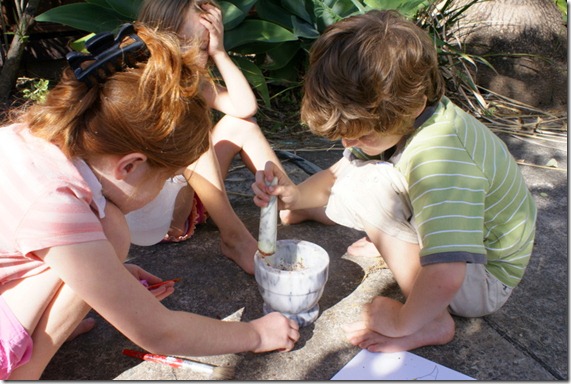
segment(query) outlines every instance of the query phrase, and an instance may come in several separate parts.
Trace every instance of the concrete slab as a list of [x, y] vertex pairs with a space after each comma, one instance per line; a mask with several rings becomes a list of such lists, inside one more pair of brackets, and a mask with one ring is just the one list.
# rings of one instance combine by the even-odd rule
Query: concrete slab
[[[456, 338], [446, 346], [420, 348], [411, 352], [480, 380], [568, 380], [568, 213], [567, 146], [563, 144], [503, 136], [515, 157], [531, 165], [521, 165], [522, 172], [537, 202], [539, 213], [535, 251], [524, 279], [504, 308], [497, 313], [480, 319], [455, 318], [457, 330]], [[341, 327], [358, 316], [361, 304], [380, 294], [402, 298], [390, 271], [379, 267], [379, 259], [350, 257], [345, 248], [364, 234], [338, 226], [325, 226], [314, 223], [304, 223], [299, 225], [278, 227], [278, 238], [307, 240], [319, 244], [328, 251], [331, 259], [330, 276], [320, 303], [320, 316], [314, 324], [302, 329], [301, 338], [294, 350], [288, 353], [244, 354], [216, 356], [195, 359], [213, 364], [235, 366], [235, 380], [328, 380], [358, 353], [359, 349], [345, 342]], [[262, 316], [262, 301], [253, 276], [248, 275], [220, 253], [217, 228], [211, 223], [202, 226], [191, 240], [180, 244], [161, 244], [150, 247], [132, 247], [131, 261], [165, 278], [182, 277], [175, 293], [163, 301], [169, 308], [193, 312], [216, 318], [247, 321]], [[122, 348], [139, 349], [94, 312], [98, 324], [94, 330], [64, 345], [44, 372], [42, 380], [206, 380], [208, 376], [183, 369], [175, 369], [151, 362], [143, 362], [121, 355]], [[227, 184], [233, 206], [255, 236], [258, 230], [259, 209], [253, 205], [249, 188], [253, 178], [246, 170], [238, 168], [230, 174]], [[340, 149], [332, 149], [329, 142], [316, 140], [318, 149], [296, 153], [323, 168], [333, 163], [340, 155]], [[286, 167], [294, 179], [300, 181], [308, 175], [288, 160]], [[550, 159], [555, 159], [560, 169], [537, 167], [546, 165]]]

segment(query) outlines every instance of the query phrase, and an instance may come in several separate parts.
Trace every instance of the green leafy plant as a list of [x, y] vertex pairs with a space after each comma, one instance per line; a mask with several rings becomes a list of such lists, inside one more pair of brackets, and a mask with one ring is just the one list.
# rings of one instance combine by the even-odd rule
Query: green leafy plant
[[[534, 114], [539, 111], [526, 109], [521, 104], [487, 91], [484, 98], [471, 75], [478, 64], [490, 65], [486, 58], [467, 54], [453, 36], [454, 24], [460, 22], [467, 8], [481, 0], [472, 0], [465, 6], [456, 7], [452, 0], [217, 0], [223, 10], [225, 31], [224, 40], [226, 49], [243, 72], [263, 102], [260, 111], [262, 119], [269, 118], [264, 124], [267, 128], [276, 124], [276, 132], [282, 130], [284, 119], [297, 122], [298, 107], [301, 95], [299, 91], [307, 63], [309, 49], [326, 27], [346, 17], [367, 12], [371, 9], [396, 9], [428, 32], [433, 38], [438, 51], [441, 70], [452, 98], [466, 109], [494, 125], [496, 120], [501, 118], [501, 111], [524, 111]], [[85, 0], [81, 2], [56, 7], [36, 17], [36, 21], [61, 23], [91, 33], [71, 44], [74, 49], [81, 50], [86, 39], [94, 33], [115, 30], [121, 23], [135, 21], [142, 0]], [[553, 0], [562, 13], [563, 20], [567, 24], [567, 5], [565, 0]], [[553, 124], [561, 124], [558, 116]]]
[[84, 2], [67, 4], [53, 8], [35, 17], [37, 22], [52, 22], [66, 25], [83, 31], [95, 33], [110, 31], [114, 30], [123, 23], [135, 21], [142, 0], [87, 0]]
[[[313, 43], [329, 25], [350, 16], [365, 13], [372, 9], [395, 9], [425, 29], [433, 36], [438, 50], [443, 73], [450, 87], [468, 97], [475, 98], [480, 105], [487, 106], [470, 74], [470, 67], [474, 67], [477, 62], [487, 63], [485, 59], [464, 53], [454, 43], [449, 32], [468, 7], [480, 0], [474, 0], [467, 5], [459, 8], [454, 8], [451, 0], [438, 1], [432, 0], [222, 0], [218, 1], [223, 10], [225, 31], [224, 46], [258, 94], [266, 107], [271, 107], [271, 99], [300, 87], [307, 63], [309, 49]], [[113, 30], [123, 23], [134, 21], [143, 0], [86, 0], [82, 2], [55, 7], [36, 17], [36, 21], [61, 23], [91, 33]], [[86, 39], [92, 35], [88, 35], [72, 44], [74, 48], [80, 51]], [[269, 86], [273, 86], [271, 96]]]
[[[357, 14], [361, 14], [373, 9], [396, 9], [405, 15], [411, 17], [427, 4], [426, 0], [265, 0], [256, 2], [254, 11], [239, 25], [225, 34], [225, 47], [237, 54], [254, 57], [254, 62], [263, 74], [265, 83], [282, 86], [288, 89], [299, 87], [307, 62], [309, 48], [328, 26], [344, 18]], [[262, 95], [265, 103], [269, 105], [269, 100]]]
[[21, 93], [23, 98], [34, 102], [43, 102], [48, 92], [49, 88], [49, 80], [40, 78], [35, 79], [22, 77], [18, 79], [17, 88], [21, 89]]
[[[266, 106], [270, 106], [270, 94], [268, 84], [278, 85], [287, 89], [299, 87], [306, 63], [309, 48], [327, 26], [348, 16], [366, 12], [371, 9], [397, 9], [406, 16], [413, 17], [420, 9], [428, 4], [429, 0], [255, 0], [228, 0], [219, 2], [223, 10], [225, 31], [224, 38], [225, 47], [242, 70], [252, 86], [258, 93]], [[94, 33], [115, 30], [121, 23], [135, 21], [142, 0], [85, 0], [85, 2], [64, 5], [51, 9], [36, 17], [36, 21], [61, 23], [83, 31]], [[75, 49], [81, 48], [83, 42], [79, 41]]]
[[567, 4], [566, 0], [554, 0], [559, 10], [561, 11], [563, 19], [566, 25], [567, 25]]

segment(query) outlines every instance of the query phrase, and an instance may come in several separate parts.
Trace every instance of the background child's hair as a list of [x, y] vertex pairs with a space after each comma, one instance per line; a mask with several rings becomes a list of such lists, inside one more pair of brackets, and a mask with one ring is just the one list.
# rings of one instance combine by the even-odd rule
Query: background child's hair
[[193, 7], [196, 11], [200, 13], [204, 12], [200, 6], [204, 4], [210, 4], [220, 9], [218, 4], [212, 0], [144, 0], [139, 10], [138, 21], [146, 24], [152, 27], [156, 27], [163, 30], [168, 30], [174, 32], [179, 32], [185, 20], [186, 15], [189, 8]]
[[433, 43], [426, 32], [394, 11], [382, 11], [374, 10], [365, 14], [346, 18], [328, 27], [312, 47], [310, 53], [310, 64], [304, 80], [304, 94], [301, 110], [301, 119], [315, 134], [334, 139], [342, 137], [355, 138], [372, 130], [380, 133], [407, 134], [412, 131], [415, 114], [422, 105], [426, 95], [428, 104], [436, 103], [444, 93], [444, 83], [439, 70], [437, 54]]
[[110, 76], [106, 80], [91, 87], [77, 80], [71, 69], [66, 68], [58, 85], [50, 91], [44, 103], [31, 106], [22, 117], [34, 134], [58, 145], [67, 156], [87, 159], [91, 156], [103, 154], [122, 155], [137, 152], [145, 154], [151, 167], [163, 168], [169, 173], [193, 163], [209, 146], [209, 135], [212, 125], [209, 109], [200, 93], [201, 85], [206, 81], [211, 81], [204, 69], [195, 63], [198, 47], [182, 52], [178, 38], [173, 34], [149, 29], [139, 24], [136, 32], [146, 44], [150, 54], [148, 61], [138, 63], [135, 68], [127, 68]]

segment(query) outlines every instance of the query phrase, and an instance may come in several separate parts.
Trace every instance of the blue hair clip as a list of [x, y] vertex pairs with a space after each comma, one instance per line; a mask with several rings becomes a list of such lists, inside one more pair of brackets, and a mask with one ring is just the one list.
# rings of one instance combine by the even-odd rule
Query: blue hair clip
[[[67, 54], [66, 58], [77, 79], [92, 87], [95, 83], [105, 81], [105, 79], [117, 71], [121, 71], [126, 67], [134, 67], [136, 63], [147, 60], [150, 54], [145, 44], [136, 33], [133, 24], [128, 23], [122, 25], [115, 38], [111, 32], [105, 32], [97, 34], [88, 40], [85, 45], [90, 54], [72, 51]], [[132, 41], [132, 43], [121, 46], [125, 37], [129, 37]]]

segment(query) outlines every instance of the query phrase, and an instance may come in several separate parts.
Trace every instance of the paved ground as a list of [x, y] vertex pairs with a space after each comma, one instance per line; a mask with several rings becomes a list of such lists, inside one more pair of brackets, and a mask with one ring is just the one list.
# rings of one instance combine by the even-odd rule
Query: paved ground
[[[569, 380], [568, 329], [568, 212], [567, 145], [543, 141], [530, 141], [505, 136], [514, 157], [528, 164], [544, 166], [553, 158], [559, 169], [522, 165], [521, 169], [536, 200], [539, 212], [534, 254], [524, 279], [504, 308], [497, 313], [480, 319], [455, 318], [457, 330], [456, 338], [446, 346], [419, 348], [414, 353], [479, 380]], [[309, 240], [327, 249], [331, 259], [329, 280], [320, 301], [321, 315], [314, 324], [302, 329], [301, 338], [293, 352], [281, 353], [225, 355], [199, 359], [212, 364], [235, 366], [235, 380], [328, 380], [358, 353], [359, 349], [345, 342], [341, 326], [357, 317], [361, 304], [380, 294], [401, 297], [390, 271], [378, 267], [379, 258], [350, 258], [345, 252], [347, 246], [363, 235], [359, 232], [338, 226], [324, 226], [313, 222], [278, 228], [278, 238]], [[131, 253], [132, 261], [165, 278], [183, 277], [174, 294], [163, 303], [173, 309], [190, 311], [217, 318], [250, 320], [262, 316], [262, 301], [254, 279], [219, 253], [217, 229], [212, 223], [200, 228], [192, 240], [181, 244], [162, 244], [150, 247], [134, 247]], [[121, 355], [122, 348], [137, 348], [95, 313], [99, 325], [91, 332], [65, 344], [47, 368], [42, 380], [205, 380], [207, 376], [182, 369], [172, 369], [155, 363], [143, 362]], [[227, 184], [234, 207], [252, 232], [257, 236], [259, 212], [248, 195], [252, 176], [240, 169], [231, 173]], [[340, 150], [321, 150], [296, 153], [321, 167], [326, 167], [338, 158]], [[294, 179], [300, 180], [307, 176], [299, 167], [287, 161], [287, 168]]]

